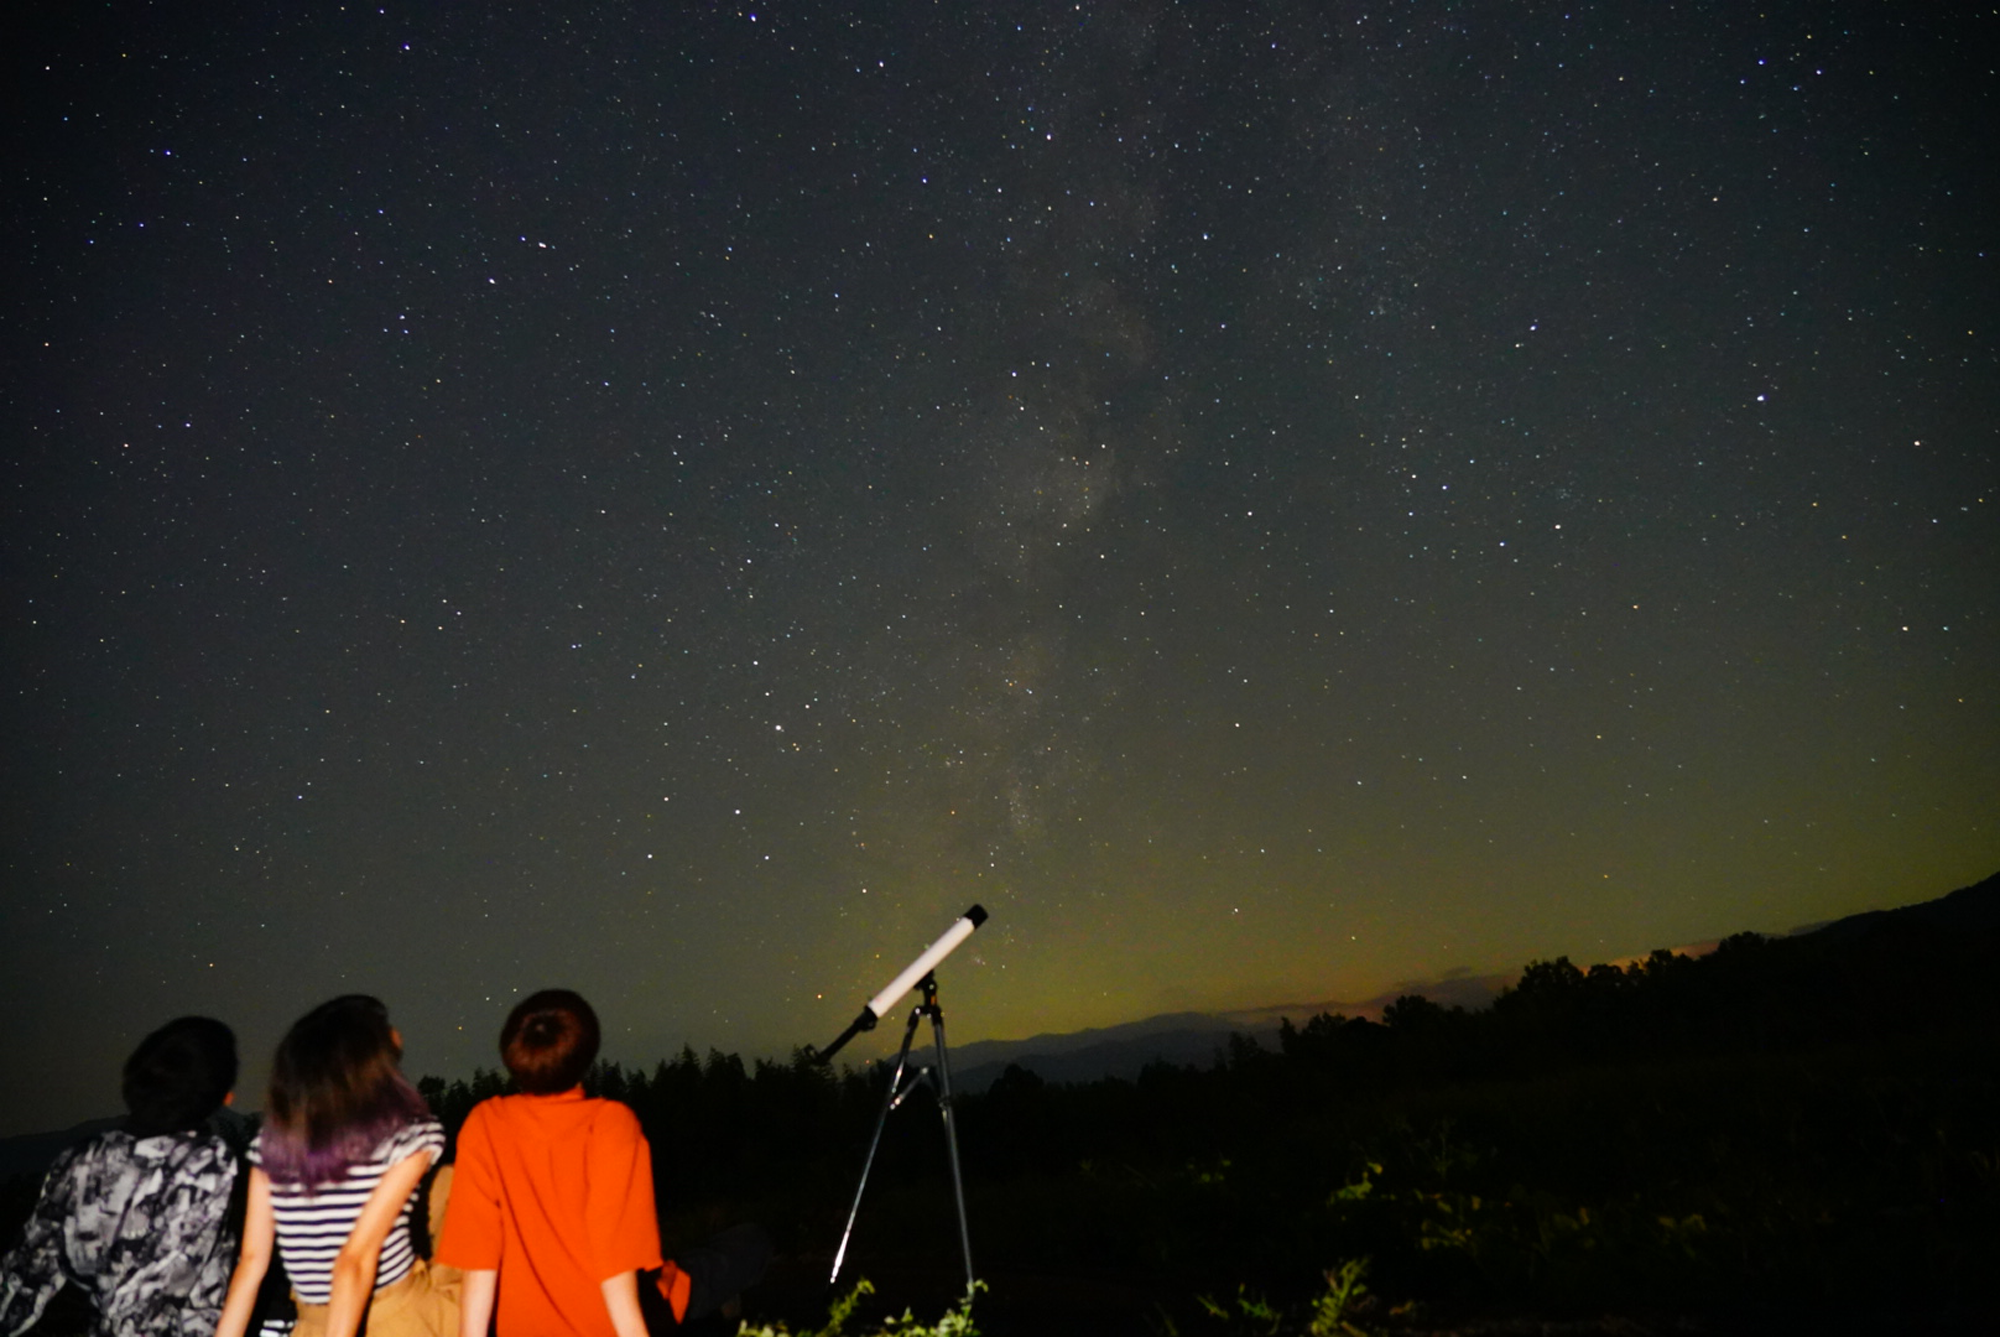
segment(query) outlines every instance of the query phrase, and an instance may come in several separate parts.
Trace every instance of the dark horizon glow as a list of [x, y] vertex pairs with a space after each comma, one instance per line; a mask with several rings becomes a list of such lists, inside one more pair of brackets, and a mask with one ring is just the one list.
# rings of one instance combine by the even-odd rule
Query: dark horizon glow
[[171, 1015], [207, 1011], [238, 1028], [251, 1090], [285, 1024], [339, 991], [379, 993], [406, 1036], [410, 1074], [469, 1075], [521, 993], [563, 984], [593, 999], [612, 1059], [649, 1062], [689, 1044], [770, 1056], [825, 1039], [971, 902], [994, 916], [940, 973], [955, 1042], [1325, 998], [1567, 955], [1581, 963], [1932, 898], [2000, 870], [2000, 401], [1995, 341], [1992, 13], [1838, 4], [1767, 9], [1278, 3], [1224, 11], [1135, 0], [1111, 5], [721, 9], [609, 4], [578, 15], [399, 5], [276, 14], [41, 6], [13, 45], [6, 362], [6, 871], [0, 999], [12, 1012], [0, 1136], [109, 1113], [129, 1046]]

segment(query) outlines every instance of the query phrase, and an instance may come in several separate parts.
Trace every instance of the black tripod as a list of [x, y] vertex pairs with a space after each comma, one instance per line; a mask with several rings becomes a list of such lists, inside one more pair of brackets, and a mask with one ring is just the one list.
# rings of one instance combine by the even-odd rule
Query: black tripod
[[[829, 1285], [837, 1282], [887, 1118], [919, 1085], [930, 1085], [938, 1101], [944, 1124], [968, 1294], [975, 1283], [969, 1240], [969, 1231], [956, 1137], [943, 1017], [938, 1000], [934, 973], [926, 973], [918, 984], [923, 999], [909, 1016], [898, 1057], [868, 1149], [857, 1189], [833, 1264]], [[928, 1015], [932, 1023], [936, 1053], [936, 1069], [920, 1065], [905, 1079], [911, 1045], [921, 1018]]]

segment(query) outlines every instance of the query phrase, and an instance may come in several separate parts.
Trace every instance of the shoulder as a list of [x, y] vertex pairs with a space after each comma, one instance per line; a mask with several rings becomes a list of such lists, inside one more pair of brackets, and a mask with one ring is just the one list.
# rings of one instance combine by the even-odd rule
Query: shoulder
[[593, 1134], [602, 1137], [623, 1140], [644, 1140], [642, 1126], [635, 1112], [621, 1101], [597, 1099], [591, 1102], [593, 1107], [589, 1125]]
[[176, 1193], [229, 1194], [239, 1174], [239, 1154], [225, 1137], [203, 1128], [136, 1140], [127, 1154], [128, 1162], [150, 1182], [162, 1183]]
[[482, 1147], [502, 1137], [507, 1123], [504, 1101], [509, 1097], [488, 1097], [474, 1105], [461, 1124], [456, 1135], [456, 1143], [461, 1157], [468, 1147]]
[[43, 1176], [46, 1193], [72, 1181], [86, 1179], [101, 1172], [101, 1168], [119, 1159], [116, 1151], [105, 1145], [115, 1135], [125, 1137], [114, 1130], [62, 1148], [53, 1158]]
[[123, 1129], [112, 1128], [61, 1149], [50, 1164], [46, 1177], [50, 1182], [60, 1178], [93, 1178], [131, 1166], [138, 1160], [135, 1150], [143, 1144]]
[[80, 1163], [117, 1158], [127, 1154], [134, 1141], [130, 1134], [121, 1129], [111, 1128], [70, 1144], [61, 1149], [51, 1163], [51, 1169], [64, 1168]]
[[428, 1153], [434, 1161], [443, 1150], [445, 1139], [441, 1123], [432, 1117], [406, 1124], [391, 1133], [380, 1145], [375, 1159], [384, 1164], [393, 1164], [419, 1153]]
[[63, 1155], [78, 1158], [119, 1158], [131, 1155], [134, 1148], [142, 1144], [140, 1140], [122, 1127], [111, 1127], [72, 1144], [64, 1150]]
[[150, 1167], [190, 1169], [215, 1165], [235, 1165], [238, 1153], [226, 1137], [207, 1129], [193, 1129], [130, 1141], [117, 1156]]
[[177, 1132], [164, 1134], [131, 1142], [135, 1154], [173, 1154], [177, 1151], [183, 1154], [191, 1150], [207, 1155], [235, 1155], [235, 1150], [230, 1138], [214, 1128], [205, 1125]]
[[243, 1159], [243, 1153], [229, 1137], [211, 1130], [199, 1130], [187, 1138], [191, 1145], [187, 1160], [188, 1165], [205, 1169], [212, 1167], [219, 1171], [225, 1171], [233, 1179]]
[[226, 1191], [236, 1178], [236, 1157], [224, 1139], [198, 1130], [137, 1139], [123, 1130], [110, 1130], [60, 1151], [44, 1176], [44, 1194], [76, 1195], [80, 1200], [96, 1200], [136, 1192], [203, 1190]]

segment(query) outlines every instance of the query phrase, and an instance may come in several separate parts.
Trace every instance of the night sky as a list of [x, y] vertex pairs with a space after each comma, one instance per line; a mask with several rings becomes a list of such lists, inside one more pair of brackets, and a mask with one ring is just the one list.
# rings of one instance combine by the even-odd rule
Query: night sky
[[993, 919], [940, 973], [954, 1040], [1024, 1036], [1180, 1011], [1371, 996], [1396, 984], [1566, 954], [1585, 961], [1930, 898], [2000, 870], [2000, 367], [1996, 367], [1996, 24], [1991, 5], [1384, 3], [346, 5], [148, 4], [49, 4], [8, 22], [4, 222], [4, 905], [0, 905], [0, 1134], [115, 1112], [118, 1062], [146, 1029], [193, 1010], [237, 1026], [256, 1093], [283, 1025], [332, 993], [378, 992], [403, 1028], [412, 1073], [469, 1074], [521, 992], [567, 984], [599, 1004], [613, 1058], [819, 1044], [972, 901]]

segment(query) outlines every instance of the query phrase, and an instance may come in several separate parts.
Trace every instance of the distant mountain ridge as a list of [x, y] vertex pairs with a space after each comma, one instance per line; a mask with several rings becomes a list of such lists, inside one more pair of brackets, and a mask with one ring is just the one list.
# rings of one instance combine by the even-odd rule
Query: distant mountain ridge
[[[1131, 1080], [1150, 1063], [1207, 1066], [1226, 1048], [1233, 1033], [1272, 1048], [1282, 1020], [1300, 1024], [1321, 1013], [1380, 1020], [1383, 1010], [1402, 996], [1419, 995], [1443, 1006], [1480, 1010], [1519, 980], [1521, 971], [1482, 976], [1456, 975], [1441, 980], [1408, 982], [1363, 1001], [1302, 1002], [1211, 1014], [1191, 1012], [1168, 1014], [1116, 1026], [1012, 1041], [980, 1041], [952, 1051], [954, 1088], [983, 1092], [1011, 1063], [1049, 1082], [1076, 1083], [1112, 1078]], [[1980, 882], [1926, 902], [1803, 926], [1784, 936], [1843, 941], [1907, 927], [1960, 932], [2000, 929], [2000, 872]], [[1674, 950], [1701, 956], [1717, 944], [1713, 940]]]
[[1131, 1079], [1148, 1063], [1159, 1061], [1206, 1066], [1228, 1043], [1230, 1035], [1276, 1036], [1277, 1019], [1265, 1023], [1249, 1022], [1235, 1016], [1189, 1012], [1162, 1015], [1140, 1021], [1070, 1033], [1040, 1035], [1021, 1040], [984, 1040], [953, 1048], [951, 1055], [954, 1088], [981, 1092], [1011, 1064], [1017, 1064], [1049, 1082], [1086, 1082], [1109, 1076]]
[[1980, 932], [2000, 929], [2000, 872], [1982, 881], [1936, 899], [1890, 910], [1864, 912], [1833, 921], [1796, 928], [1790, 937], [1817, 937], [1824, 941], [1846, 941], [1887, 929], [1911, 926], [1949, 932]]
[[1111, 1077], [1132, 1080], [1149, 1063], [1207, 1066], [1227, 1047], [1231, 1035], [1242, 1035], [1268, 1048], [1274, 1047], [1281, 1022], [1288, 1019], [1299, 1025], [1321, 1012], [1377, 1020], [1397, 998], [1418, 993], [1444, 1006], [1485, 1007], [1518, 977], [1518, 972], [1483, 976], [1460, 975], [1438, 981], [1408, 982], [1360, 1003], [1336, 1000], [1290, 1003], [1216, 1013], [1172, 1013], [1123, 1024], [1062, 1034], [1044, 1034], [1021, 1040], [987, 1040], [961, 1046], [952, 1050], [953, 1087], [981, 1092], [1012, 1063], [1050, 1082], [1085, 1082]]

